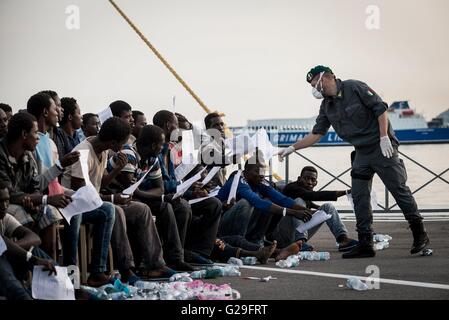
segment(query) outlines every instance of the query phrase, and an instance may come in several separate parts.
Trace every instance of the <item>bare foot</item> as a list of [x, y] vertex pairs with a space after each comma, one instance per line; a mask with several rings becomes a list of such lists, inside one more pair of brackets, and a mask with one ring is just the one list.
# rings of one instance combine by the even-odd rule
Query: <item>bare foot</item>
[[255, 255], [258, 260], [261, 264], [266, 264], [268, 259], [273, 253], [276, 249], [277, 245], [277, 241], [275, 239], [272, 244], [269, 246], [264, 247], [259, 250]]
[[293, 243], [287, 247], [281, 250], [280, 250], [279, 254], [275, 257], [275, 261], [284, 260], [288, 257], [288, 256], [297, 254], [301, 249], [303, 241], [301, 240], [298, 241]]

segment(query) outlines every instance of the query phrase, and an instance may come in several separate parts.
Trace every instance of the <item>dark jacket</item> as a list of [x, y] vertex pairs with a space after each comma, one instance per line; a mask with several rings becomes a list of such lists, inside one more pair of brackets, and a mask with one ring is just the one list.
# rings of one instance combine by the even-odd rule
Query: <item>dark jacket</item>
[[337, 191], [311, 191], [302, 186], [301, 183], [296, 181], [288, 184], [283, 190], [283, 194], [293, 199], [300, 198], [306, 202], [307, 208], [317, 208], [320, 207], [311, 201], [337, 201]]

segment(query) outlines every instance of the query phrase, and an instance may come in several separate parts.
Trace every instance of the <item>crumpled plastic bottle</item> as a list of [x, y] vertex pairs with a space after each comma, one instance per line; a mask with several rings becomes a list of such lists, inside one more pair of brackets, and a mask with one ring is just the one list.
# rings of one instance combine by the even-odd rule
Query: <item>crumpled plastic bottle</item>
[[377, 251], [382, 250], [388, 248], [389, 248], [389, 242], [387, 241], [383, 241], [379, 242], [376, 242], [374, 245], [374, 249]]
[[239, 270], [238, 266], [234, 266], [230, 265], [231, 266], [220, 267], [221, 272], [221, 276], [241, 276], [241, 272]]
[[89, 300], [110, 300], [110, 298], [105, 291], [100, 289], [81, 285], [80, 288], [84, 290], [90, 294], [90, 296]]
[[189, 282], [193, 281], [189, 273], [177, 273], [173, 275], [169, 278], [170, 283], [171, 282], [179, 281], [184, 282]]
[[329, 252], [325, 252], [307, 251], [303, 251], [305, 252], [300, 252], [296, 255], [298, 256], [300, 260], [320, 261], [325, 261], [330, 259], [330, 254]]
[[230, 257], [228, 261], [227, 260], [227, 264], [235, 265], [240, 266], [244, 265], [243, 264], [243, 261], [241, 259], [234, 257]]
[[347, 287], [358, 291], [363, 291], [368, 290], [368, 286], [358, 278], [354, 277], [350, 277], [347, 281]]
[[287, 258], [287, 259], [276, 262], [276, 266], [280, 267], [281, 268], [286, 268], [297, 267], [299, 264], [299, 257], [295, 255], [292, 255]]
[[206, 270], [197, 270], [199, 271], [195, 271], [190, 274], [190, 277], [193, 279], [201, 279], [205, 278], [206, 272]]
[[388, 242], [393, 239], [392, 238], [392, 237], [388, 235], [379, 234], [375, 234], [373, 237], [373, 241], [376, 242], [381, 242], [385, 241]]
[[242, 260], [243, 264], [246, 265], [255, 265], [257, 261], [257, 258], [256, 257], [252, 257], [248, 256], [249, 257], [243, 257]]

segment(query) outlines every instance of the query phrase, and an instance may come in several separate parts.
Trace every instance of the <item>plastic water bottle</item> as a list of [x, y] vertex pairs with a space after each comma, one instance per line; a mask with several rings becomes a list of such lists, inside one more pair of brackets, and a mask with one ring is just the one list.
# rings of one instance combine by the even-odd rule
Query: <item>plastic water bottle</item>
[[110, 300], [110, 298], [104, 290], [100, 290], [96, 288], [81, 285], [80, 288], [86, 291], [91, 295], [90, 300]]
[[235, 257], [231, 257], [227, 262], [227, 264], [235, 265], [240, 266], [244, 265], [242, 260]]
[[169, 278], [170, 283], [171, 282], [179, 281], [184, 282], [189, 282], [193, 281], [189, 273], [177, 273], [173, 275]]
[[307, 251], [303, 252], [299, 252], [297, 256], [298, 256], [300, 260], [320, 261], [325, 261], [330, 259], [330, 253], [328, 252], [320, 252], [310, 251]]
[[241, 276], [241, 272], [239, 270], [237, 266], [234, 266], [230, 265], [232, 266], [221, 267], [221, 275], [224, 276]]
[[159, 289], [160, 285], [159, 284], [155, 282], [142, 281], [138, 281], [136, 282], [135, 282], [134, 286], [141, 290], [154, 291], [158, 289]]
[[289, 256], [286, 260], [281, 260], [277, 262], [276, 263], [277, 266], [281, 268], [286, 268], [297, 267], [299, 264], [299, 259], [297, 256], [291, 255], [293, 256]]
[[255, 265], [257, 261], [257, 258], [255, 257], [243, 257], [242, 260], [243, 264], [246, 265]]
[[198, 270], [200, 271], [195, 271], [190, 274], [190, 277], [193, 279], [201, 279], [205, 278], [206, 272], [206, 270]]
[[347, 287], [358, 291], [363, 291], [368, 290], [368, 286], [359, 279], [355, 277], [350, 277], [352, 278], [348, 278], [347, 283]]
[[385, 241], [388, 242], [388, 241], [392, 240], [392, 237], [388, 235], [379, 234], [375, 234], [373, 237], [373, 241], [376, 242], [381, 242]]
[[380, 241], [382, 242], [378, 242], [374, 244], [374, 248], [376, 251], [385, 249], [389, 247], [389, 242], [385, 241]]

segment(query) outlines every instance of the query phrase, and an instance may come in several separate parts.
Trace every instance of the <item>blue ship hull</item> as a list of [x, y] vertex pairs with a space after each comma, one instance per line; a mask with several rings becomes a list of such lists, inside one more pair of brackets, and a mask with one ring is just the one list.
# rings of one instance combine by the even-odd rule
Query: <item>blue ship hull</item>
[[[444, 143], [449, 143], [449, 128], [425, 128], [421, 129], [417, 129], [395, 130], [396, 137], [397, 137], [401, 144], [421, 144]], [[310, 132], [306, 131], [288, 131], [290, 132], [268, 133], [273, 144], [277, 144], [280, 146], [288, 146], [303, 138]], [[319, 142], [317, 145], [323, 146], [350, 145], [341, 139], [334, 131], [327, 133]]]

